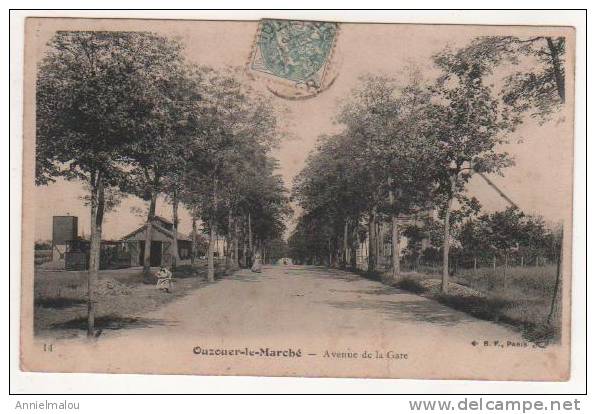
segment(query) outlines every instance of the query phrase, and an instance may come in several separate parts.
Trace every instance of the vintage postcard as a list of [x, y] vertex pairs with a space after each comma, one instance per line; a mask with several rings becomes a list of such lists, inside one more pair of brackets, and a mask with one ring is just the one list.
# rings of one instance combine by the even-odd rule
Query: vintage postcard
[[265, 376], [566, 381], [570, 371], [571, 269], [575, 32], [573, 27], [359, 23], [268, 18], [257, 21], [58, 18], [28, 18], [25, 27], [21, 359], [22, 371]]

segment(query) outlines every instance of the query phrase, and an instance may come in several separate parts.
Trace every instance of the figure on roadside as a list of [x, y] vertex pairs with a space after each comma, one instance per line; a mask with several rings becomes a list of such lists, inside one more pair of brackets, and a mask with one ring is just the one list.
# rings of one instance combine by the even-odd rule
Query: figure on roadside
[[262, 270], [261, 257], [259, 253], [256, 253], [254, 259], [251, 269], [252, 272], [261, 273]]
[[169, 294], [173, 287], [172, 272], [162, 265], [159, 271], [156, 276], [157, 280], [156, 287], [161, 290]]

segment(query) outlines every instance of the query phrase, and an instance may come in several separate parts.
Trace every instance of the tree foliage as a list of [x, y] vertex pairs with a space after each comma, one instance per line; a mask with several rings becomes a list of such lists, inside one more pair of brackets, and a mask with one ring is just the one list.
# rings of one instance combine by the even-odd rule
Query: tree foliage
[[509, 36], [488, 36], [474, 39], [469, 45], [457, 51], [455, 55], [458, 71], [465, 72], [469, 70], [468, 65], [472, 62], [477, 65], [478, 71], [481, 75], [491, 74], [500, 66], [506, 65], [518, 69], [507, 73], [502, 80], [503, 85], [499, 93], [504, 102], [512, 107], [518, 112], [529, 112], [532, 117], [536, 117], [540, 122], [544, 122], [560, 109], [565, 102], [565, 59], [566, 43], [564, 37], [537, 36], [528, 38], [524, 38]]

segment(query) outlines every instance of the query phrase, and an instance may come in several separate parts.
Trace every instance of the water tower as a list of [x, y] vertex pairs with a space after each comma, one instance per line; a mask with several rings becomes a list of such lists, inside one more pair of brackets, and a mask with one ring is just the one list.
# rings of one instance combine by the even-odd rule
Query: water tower
[[53, 216], [52, 248], [53, 261], [63, 260], [67, 242], [76, 239], [78, 234], [78, 217], [66, 215], [68, 216]]

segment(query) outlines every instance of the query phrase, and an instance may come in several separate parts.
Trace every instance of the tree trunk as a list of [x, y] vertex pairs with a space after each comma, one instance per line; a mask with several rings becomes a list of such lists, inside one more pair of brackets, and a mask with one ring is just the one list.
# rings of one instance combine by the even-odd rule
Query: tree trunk
[[207, 279], [210, 283], [214, 281], [215, 268], [214, 270], [214, 260], [215, 240], [214, 221], [212, 218], [209, 223], [209, 233], [208, 256], [208, 268]]
[[[352, 269], [356, 269], [358, 264], [357, 261], [358, 250], [360, 250], [360, 242], [358, 236], [358, 222], [357, 220], [354, 226], [353, 225], [352, 236], [352, 244], [350, 247], [350, 266]], [[353, 243], [356, 242], [356, 245]]]
[[555, 311], [557, 304], [557, 299], [559, 292], [560, 288], [559, 287], [561, 283], [562, 278], [563, 266], [563, 251], [564, 253], [563, 245], [564, 231], [561, 233], [560, 250], [557, 260], [556, 274], [555, 285], [553, 290], [553, 294], [551, 302], [550, 310], [549, 314], [547, 318], [547, 324], [551, 324]]
[[91, 338], [94, 337], [96, 304], [95, 292], [100, 264], [102, 226], [105, 207], [105, 194], [102, 173], [98, 173], [94, 183], [92, 183], [91, 198], [91, 216], [89, 265], [88, 274], [88, 325], [87, 336]]
[[379, 258], [382, 257], [384, 258], [383, 252], [382, 248], [383, 236], [381, 229], [380, 224], [377, 220], [375, 223], [375, 241], [376, 239], [375, 248], [376, 246], [375, 254], [377, 265], [378, 267]]
[[238, 268], [239, 264], [239, 233], [238, 222], [237, 217], [234, 221], [234, 268]]
[[369, 222], [368, 224], [369, 230], [368, 257], [368, 271], [372, 272], [376, 271], [376, 248], [375, 219], [376, 215], [374, 209], [369, 213]]
[[392, 277], [394, 281], [400, 280], [400, 258], [400, 234], [398, 226], [398, 222], [397, 218], [394, 214], [392, 217]]
[[248, 253], [246, 237], [246, 233], [243, 232], [243, 254], [242, 265], [245, 269], [246, 268], [248, 264], [247, 257]]
[[550, 54], [555, 80], [557, 86], [557, 90], [561, 103], [565, 103], [565, 80], [558, 53], [556, 49], [555, 45], [551, 37], [546, 37], [547, 42]]
[[508, 261], [508, 253], [506, 250], [505, 254], [505, 258], [503, 270], [503, 288], [506, 289], [507, 289], [508, 283], [507, 279]]
[[191, 257], [191, 266], [193, 266], [194, 268], [197, 252], [197, 231], [196, 218], [193, 214], [192, 219], [192, 236]]
[[248, 216], [248, 246], [250, 258], [251, 258], [250, 263], [252, 266], [253, 254], [254, 256], [253, 247], [252, 226], [251, 221], [251, 214], [249, 211]]
[[228, 209], [228, 229], [226, 241], [226, 246], [227, 256], [226, 254], [227, 262], [227, 266], [232, 266], [234, 262], [234, 258], [233, 237], [233, 221], [231, 209]]
[[[400, 234], [398, 226], [398, 220], [394, 210], [391, 219], [392, 231], [391, 235], [392, 239], [392, 277], [394, 281], [399, 280], [400, 276]], [[393, 209], [395, 205], [395, 199], [394, 192], [390, 190], [389, 196], [391, 205]]]
[[152, 232], [153, 222], [155, 215], [157, 194], [155, 190], [152, 190], [151, 199], [148, 214], [147, 224], [145, 238], [144, 257], [143, 270], [143, 274], [145, 282], [152, 282], [151, 278], [150, 269], [150, 256], [151, 252]]
[[348, 267], [349, 263], [349, 258], [348, 239], [349, 221], [346, 219], [344, 224], [343, 245], [343, 265], [344, 269]]
[[178, 224], [179, 220], [178, 215], [178, 208], [179, 202], [176, 190], [174, 192], [172, 201], [173, 215], [173, 237], [172, 250], [173, 250], [171, 267], [173, 271], [176, 267], [179, 258], [179, 254], [177, 238], [178, 236]]
[[209, 222], [209, 237], [208, 260], [208, 267], [207, 278], [209, 282], [213, 282], [215, 274], [214, 258], [215, 242], [216, 244], [215, 235], [215, 214], [217, 207], [217, 181], [214, 177], [213, 182], [213, 203], [211, 215]]
[[444, 223], [444, 229], [443, 252], [443, 266], [442, 271], [441, 292], [443, 293], [448, 293], [449, 273], [449, 259], [450, 225], [450, 216], [453, 199], [452, 195], [453, 191], [454, 184], [454, 180], [452, 177], [451, 182], [451, 191], [447, 202]]

